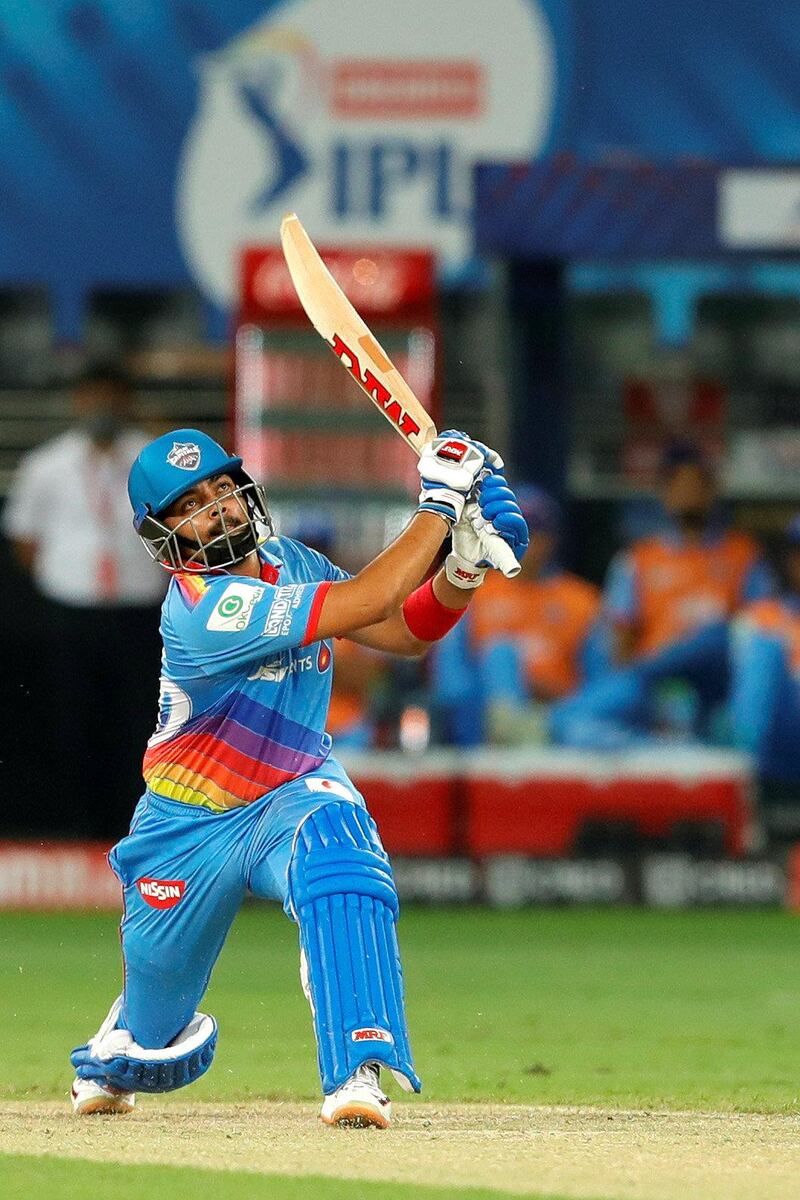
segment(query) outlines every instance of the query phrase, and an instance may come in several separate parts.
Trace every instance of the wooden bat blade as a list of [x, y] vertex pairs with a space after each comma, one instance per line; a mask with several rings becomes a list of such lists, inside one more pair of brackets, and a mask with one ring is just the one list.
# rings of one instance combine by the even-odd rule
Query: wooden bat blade
[[290, 212], [281, 221], [281, 240], [284, 256], [299, 299], [312, 324], [376, 406], [418, 454], [437, 433], [432, 419], [329, 272], [296, 214]]
[[[299, 299], [312, 324], [372, 401], [418, 455], [436, 435], [435, 423], [329, 272], [296, 214], [290, 212], [281, 221], [281, 239], [284, 256]], [[482, 548], [488, 561], [509, 577], [513, 577], [521, 570], [508, 544], [496, 534], [484, 534]]]

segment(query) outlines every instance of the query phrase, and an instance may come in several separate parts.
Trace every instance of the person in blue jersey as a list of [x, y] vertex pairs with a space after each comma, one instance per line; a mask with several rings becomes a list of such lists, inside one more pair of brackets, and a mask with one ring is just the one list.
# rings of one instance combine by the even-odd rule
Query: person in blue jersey
[[752, 756], [757, 769], [765, 821], [778, 835], [796, 837], [800, 828], [800, 517], [798, 513], [785, 530], [781, 567], [783, 588], [776, 598], [761, 600], [746, 607], [733, 624], [731, 643], [731, 718], [734, 745]]
[[[326, 1124], [388, 1127], [391, 1109], [380, 1083], [380, 1069], [388, 1069], [406, 1090], [419, 1090], [404, 1014], [403, 986], [396, 932], [398, 901], [390, 865], [364, 801], [334, 756], [325, 722], [330, 690], [333, 637], [397, 654], [418, 656], [455, 625], [487, 571], [481, 556], [481, 529], [498, 531], [521, 559], [527, 545], [527, 528], [496, 453], [460, 433], [445, 433], [430, 444], [419, 459], [421, 486], [417, 511], [400, 537], [352, 578], [318, 552], [274, 534], [264, 491], [220, 445], [191, 428], [164, 435], [145, 447], [130, 470], [129, 487], [135, 526], [150, 554], [173, 574], [162, 611], [163, 659], [159, 719], [143, 760], [146, 790], [133, 815], [130, 831], [111, 851], [110, 861], [123, 886], [122, 946], [125, 986], [95, 1036], [74, 1051], [73, 1108], [79, 1114], [131, 1111], [137, 1091], [163, 1092], [189, 1084], [209, 1069], [217, 1041], [216, 1021], [197, 1010], [229, 928], [246, 894], [279, 899], [299, 929], [302, 984], [312, 1010], [323, 1096], [321, 1118]], [[453, 543], [441, 569], [431, 571], [446, 538]]]

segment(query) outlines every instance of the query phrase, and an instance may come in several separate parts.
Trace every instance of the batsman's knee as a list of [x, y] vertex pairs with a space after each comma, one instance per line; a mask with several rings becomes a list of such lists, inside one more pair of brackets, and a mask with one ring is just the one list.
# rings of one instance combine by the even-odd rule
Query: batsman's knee
[[376, 1062], [392, 1070], [404, 1087], [418, 1091], [421, 1085], [413, 1066], [404, 1013], [402, 976], [395, 927], [400, 905], [391, 869], [374, 822], [366, 810], [351, 802], [337, 801], [325, 804], [308, 815], [297, 830], [288, 869], [289, 905], [299, 927], [309, 997], [312, 1002], [323, 1091], [328, 1094], [342, 1084], [363, 1062]]
[[296, 918], [301, 907], [325, 897], [347, 893], [370, 896], [384, 904], [396, 918], [399, 911], [399, 902], [392, 872], [374, 821], [366, 810], [349, 801], [336, 801], [324, 805], [310, 813], [298, 827], [290, 860], [288, 877], [290, 906]]
[[139, 1045], [128, 1030], [117, 1027], [122, 1002], [120, 997], [114, 1004], [100, 1030], [87, 1044], [77, 1047], [69, 1056], [79, 1078], [92, 1080], [129, 1092], [167, 1092], [186, 1086], [200, 1078], [210, 1068], [216, 1049], [218, 1029], [213, 1017], [197, 1012], [188, 1024], [165, 1048], [146, 1048]]

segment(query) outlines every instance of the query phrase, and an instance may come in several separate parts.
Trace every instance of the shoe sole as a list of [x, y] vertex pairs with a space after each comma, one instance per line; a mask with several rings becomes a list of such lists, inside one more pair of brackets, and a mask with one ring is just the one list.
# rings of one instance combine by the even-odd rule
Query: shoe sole
[[132, 1113], [134, 1106], [127, 1102], [119, 1099], [98, 1097], [83, 1102], [80, 1106], [73, 1110], [75, 1116], [84, 1116], [105, 1114], [112, 1115], [123, 1115]]
[[369, 1106], [356, 1103], [341, 1106], [331, 1118], [321, 1117], [322, 1122], [328, 1126], [344, 1128], [367, 1128], [388, 1129], [390, 1125], [390, 1120]]

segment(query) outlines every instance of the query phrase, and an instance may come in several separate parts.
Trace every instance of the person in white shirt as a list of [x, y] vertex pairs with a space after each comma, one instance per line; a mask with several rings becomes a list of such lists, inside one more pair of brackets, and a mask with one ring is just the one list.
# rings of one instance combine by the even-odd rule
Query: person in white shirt
[[42, 635], [48, 650], [48, 727], [42, 736], [61, 794], [56, 822], [61, 831], [106, 839], [116, 837], [125, 827], [141, 786], [141, 758], [149, 732], [149, 714], [158, 692], [159, 649], [158, 614], [164, 591], [163, 573], [142, 563], [138, 539], [131, 523], [126, 488], [128, 471], [149, 437], [130, 423], [131, 388], [125, 375], [115, 367], [94, 366], [81, 375], [73, 391], [74, 423], [67, 431], [30, 452], [21, 460], [3, 512], [4, 531], [47, 606], [48, 628]]

